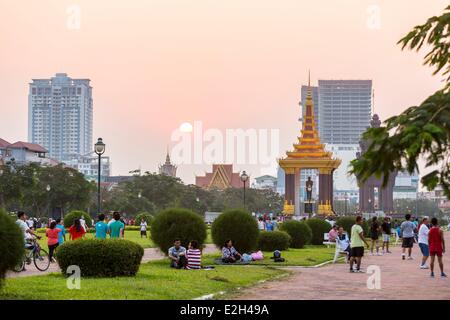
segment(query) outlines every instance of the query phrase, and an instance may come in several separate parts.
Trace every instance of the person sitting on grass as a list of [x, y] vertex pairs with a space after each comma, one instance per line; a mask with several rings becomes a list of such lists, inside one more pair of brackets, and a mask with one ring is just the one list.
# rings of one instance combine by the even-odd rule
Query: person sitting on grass
[[106, 237], [108, 230], [108, 225], [104, 222], [105, 218], [105, 215], [103, 214], [99, 214], [98, 216], [98, 220], [99, 220], [95, 225], [95, 238], [100, 239], [106, 239]]
[[241, 255], [233, 246], [233, 244], [231, 240], [226, 240], [222, 249], [222, 261], [225, 263], [235, 263], [236, 261], [240, 261], [242, 256]]
[[70, 240], [75, 240], [80, 239], [84, 236], [86, 232], [84, 228], [82, 226], [79, 218], [77, 218], [76, 220], [75, 218], [73, 225], [69, 228]]
[[171, 262], [170, 267], [180, 269], [185, 268], [186, 264], [187, 264], [186, 253], [186, 248], [182, 246], [181, 245], [181, 240], [179, 239], [175, 239], [174, 242], [174, 246], [168, 249], [168, 255]]
[[186, 253], [187, 263], [186, 269], [201, 269], [201, 251], [199, 248], [198, 242], [196, 240], [192, 240], [189, 244], [188, 248], [189, 248]]

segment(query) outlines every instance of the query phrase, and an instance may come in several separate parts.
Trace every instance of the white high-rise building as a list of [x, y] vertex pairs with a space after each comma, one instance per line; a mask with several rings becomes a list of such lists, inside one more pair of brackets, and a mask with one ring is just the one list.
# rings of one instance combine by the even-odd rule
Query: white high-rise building
[[319, 134], [322, 142], [329, 144], [358, 144], [361, 138], [361, 134], [369, 127], [371, 118], [372, 98], [372, 80], [318, 80], [319, 88], [319, 112], [318, 110]]
[[92, 90], [89, 79], [73, 79], [69, 77], [64, 73], [58, 73], [50, 79], [35, 79], [30, 83], [28, 107], [28, 141], [41, 145], [49, 151], [49, 156], [60, 161], [67, 161], [92, 152], [93, 148], [92, 138], [93, 130], [93, 113]]

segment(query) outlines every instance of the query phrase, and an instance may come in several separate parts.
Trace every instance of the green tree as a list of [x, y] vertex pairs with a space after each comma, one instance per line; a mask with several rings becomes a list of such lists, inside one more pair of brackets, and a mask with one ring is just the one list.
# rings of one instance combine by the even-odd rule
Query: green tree
[[422, 184], [430, 190], [434, 189], [437, 185], [441, 185], [446, 195], [450, 200], [450, 150], [449, 145], [450, 137], [450, 6], [448, 6], [442, 15], [431, 17], [425, 24], [417, 26], [398, 42], [404, 48], [419, 50], [424, 47], [429, 48], [429, 52], [425, 55], [424, 64], [434, 67], [434, 74], [442, 73], [445, 78], [445, 87], [436, 92], [419, 105], [410, 107], [399, 115], [387, 119], [380, 128], [370, 128], [363, 134], [363, 138], [370, 142], [368, 150], [358, 159], [352, 160], [350, 172], [364, 181], [374, 174], [379, 177], [383, 176], [385, 186], [392, 172], [406, 170], [411, 174], [415, 170], [419, 171], [418, 160], [422, 156], [426, 162], [426, 167], [437, 168], [421, 178]]

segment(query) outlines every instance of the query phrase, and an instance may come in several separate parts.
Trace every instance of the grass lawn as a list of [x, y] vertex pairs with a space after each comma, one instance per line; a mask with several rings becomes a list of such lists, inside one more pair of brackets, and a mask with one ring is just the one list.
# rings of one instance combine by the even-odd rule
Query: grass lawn
[[55, 300], [78, 299], [100, 300], [108, 299], [112, 300], [139, 299], [151, 300], [168, 299], [192, 299], [205, 295], [222, 291], [231, 292], [237, 288], [252, 285], [261, 280], [266, 280], [289, 273], [287, 271], [265, 266], [217, 266], [212, 270], [176, 270], [169, 268], [166, 259], [142, 264], [136, 277], [96, 278], [81, 278], [81, 290], [69, 290], [66, 286], [66, 279], [59, 272], [46, 275], [6, 279], [4, 288], [0, 290], [0, 299], [45, 299]]
[[[297, 249], [291, 248], [285, 251], [281, 251], [281, 255], [285, 260], [285, 262], [276, 263], [271, 259], [269, 259], [273, 256], [273, 252], [263, 252], [264, 256], [264, 260], [251, 262], [252, 265], [282, 266], [313, 266], [333, 259], [334, 257], [335, 250], [334, 246], [328, 248], [323, 245], [308, 245], [301, 249]], [[204, 264], [212, 264], [215, 262], [213, 260], [220, 257], [220, 255], [210, 256], [212, 255], [207, 255], [204, 259]]]

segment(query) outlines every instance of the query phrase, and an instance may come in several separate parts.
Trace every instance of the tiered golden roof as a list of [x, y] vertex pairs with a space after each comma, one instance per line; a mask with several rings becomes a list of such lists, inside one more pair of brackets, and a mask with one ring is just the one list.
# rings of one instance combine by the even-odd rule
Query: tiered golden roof
[[341, 160], [339, 159], [333, 159], [332, 152], [326, 151], [323, 143], [322, 145], [315, 123], [314, 110], [314, 106], [312, 98], [311, 90], [309, 87], [307, 94], [305, 105], [305, 114], [303, 117], [303, 125], [300, 137], [298, 137], [298, 143], [293, 144], [294, 150], [286, 152], [287, 157], [278, 160], [280, 165], [287, 173], [293, 173], [292, 171], [296, 168], [305, 169], [309, 168], [314, 169], [319, 169], [319, 172], [328, 173], [340, 166]]

